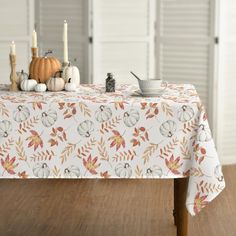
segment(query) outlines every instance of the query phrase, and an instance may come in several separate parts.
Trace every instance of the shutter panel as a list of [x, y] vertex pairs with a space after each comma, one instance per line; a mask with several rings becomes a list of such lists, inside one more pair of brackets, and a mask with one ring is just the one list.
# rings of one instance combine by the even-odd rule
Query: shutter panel
[[211, 117], [212, 111], [209, 102], [212, 98], [213, 78], [214, 67], [213, 69], [214, 35], [214, 0], [158, 0], [157, 26], [158, 30], [157, 37], [157, 64], [157, 76], [166, 80], [172, 83], [189, 83], [194, 84], [206, 108], [208, 108], [208, 113]]
[[63, 62], [63, 43], [62, 39], [63, 31], [63, 23], [66, 19], [68, 23], [68, 37], [69, 59], [73, 64], [79, 67], [81, 76], [81, 83], [86, 82], [88, 78], [88, 1], [80, 0], [69, 0], [65, 1], [51, 0], [37, 0], [37, 5], [36, 9], [37, 13], [37, 30], [39, 34], [39, 43], [40, 51], [41, 55], [49, 49], [53, 49], [53, 55], [57, 56]]
[[219, 95], [218, 101], [219, 105], [218, 114], [219, 118], [218, 127], [218, 143], [220, 154], [220, 156], [225, 164], [236, 163], [235, 147], [236, 145], [236, 126], [235, 122], [236, 112], [236, 91], [235, 93], [236, 85], [236, 26], [235, 28], [236, 16], [235, 14], [236, 10], [236, 4], [235, 0], [229, 0], [227, 1], [221, 1], [220, 10], [220, 42], [219, 46], [220, 50], [219, 55]]
[[16, 44], [16, 51], [17, 63], [16, 67], [17, 71], [24, 69], [24, 71], [28, 72], [28, 66], [31, 58], [30, 53], [30, 48], [31, 36], [33, 28], [34, 16], [34, 6], [33, 1], [29, 0], [21, 0], [23, 1], [15, 0], [10, 0], [6, 1], [4, 0], [0, 0], [0, 30], [0, 66], [0, 72], [1, 76], [0, 79], [0, 83], [9, 84], [10, 71], [9, 60], [10, 44], [13, 39]]
[[107, 72], [114, 72], [117, 83], [136, 83], [136, 80], [130, 75], [129, 71], [132, 70], [142, 77], [146, 78], [154, 76], [154, 31], [155, 9], [154, 4], [156, 0], [93, 0], [93, 35], [94, 39], [93, 50], [93, 83], [103, 83]]

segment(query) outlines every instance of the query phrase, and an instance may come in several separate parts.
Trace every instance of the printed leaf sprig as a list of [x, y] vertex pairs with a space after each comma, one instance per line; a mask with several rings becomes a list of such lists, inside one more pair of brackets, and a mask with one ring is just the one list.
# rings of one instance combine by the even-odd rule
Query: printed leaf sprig
[[67, 162], [67, 158], [72, 154], [75, 149], [77, 145], [78, 144], [68, 143], [64, 149], [63, 150], [60, 156], [61, 161], [62, 165], [66, 160]]
[[168, 157], [172, 152], [173, 154], [173, 152], [178, 144], [178, 142], [179, 142], [177, 138], [173, 138], [168, 144], [161, 148], [160, 149], [160, 157], [164, 159], [164, 158]]
[[191, 160], [191, 155], [188, 145], [188, 139], [187, 141], [186, 137], [182, 137], [184, 138], [180, 141], [180, 147], [181, 153], [183, 157], [183, 159], [187, 160]]
[[119, 152], [119, 153], [114, 155], [113, 157], [113, 161], [117, 162], [120, 161], [126, 161], [133, 160], [136, 155], [136, 152], [134, 150], [131, 150], [127, 151]]
[[39, 120], [38, 116], [35, 116], [24, 122], [20, 123], [18, 131], [21, 134], [26, 133], [28, 130], [33, 129], [35, 125], [39, 122]]
[[150, 144], [145, 150], [142, 156], [142, 157], [144, 160], [144, 164], [146, 164], [149, 160], [151, 157], [155, 152], [158, 148], [159, 146], [159, 144], [151, 143]]
[[11, 148], [11, 146], [15, 145], [14, 144], [14, 140], [11, 138], [9, 139], [4, 143], [0, 146], [0, 156], [4, 156], [5, 154], [9, 153], [9, 152]]
[[164, 113], [168, 116], [174, 117], [173, 116], [173, 112], [169, 104], [164, 102], [162, 102], [161, 105], [161, 107]]
[[36, 152], [38, 153], [34, 154], [30, 157], [32, 162], [33, 160], [34, 162], [39, 161], [44, 161], [48, 160], [48, 161], [52, 159], [55, 155], [55, 153], [51, 150], [52, 151], [47, 150], [46, 151]]
[[141, 142], [149, 141], [149, 138], [148, 133], [144, 127], [139, 127], [141, 128], [134, 128], [134, 132], [133, 135], [134, 137], [131, 141], [131, 142], [133, 145], [133, 147], [138, 146], [140, 146]]
[[100, 156], [100, 160], [108, 161], [109, 162], [110, 157], [109, 157], [106, 147], [105, 141], [102, 136], [99, 142], [98, 140], [98, 149]]
[[19, 137], [17, 141], [16, 142], [16, 150], [18, 155], [18, 159], [23, 161], [27, 161], [27, 158], [24, 148], [23, 140]]
[[87, 156], [88, 154], [89, 153], [90, 153], [94, 145], [95, 147], [96, 143], [96, 140], [93, 138], [91, 138], [88, 142], [79, 148], [78, 149], [77, 153], [77, 157], [81, 159]]
[[103, 122], [101, 125], [100, 132], [103, 134], [107, 132], [107, 133], [115, 128], [116, 128], [116, 127], [121, 121], [121, 120], [120, 116], [117, 116], [106, 122]]
[[56, 127], [58, 128], [52, 128], [52, 131], [50, 135], [52, 138], [47, 142], [49, 142], [51, 147], [56, 146], [58, 146], [60, 140], [62, 142], [67, 141], [67, 138], [65, 130], [61, 127]]
[[76, 105], [78, 104], [74, 103], [59, 103], [59, 109], [62, 110], [66, 110], [63, 112], [64, 118], [64, 119], [68, 119], [75, 115], [77, 112]]
[[84, 116], [88, 116], [91, 117], [91, 111], [85, 103], [81, 102], [79, 102], [79, 106], [80, 110], [83, 114]]
[[200, 183], [196, 183], [197, 189], [198, 191], [204, 193], [202, 194], [207, 193], [212, 193], [217, 192], [217, 193], [223, 190], [223, 188], [220, 184], [210, 183], [206, 181], [203, 181], [203, 179]]
[[0, 112], [1, 116], [5, 116], [9, 117], [9, 112], [4, 103], [2, 102], [0, 102]]
[[141, 103], [141, 108], [142, 110], [146, 110], [145, 116], [146, 114], [146, 119], [149, 119], [157, 116], [159, 112], [158, 105], [158, 103], [148, 103], [145, 102]]

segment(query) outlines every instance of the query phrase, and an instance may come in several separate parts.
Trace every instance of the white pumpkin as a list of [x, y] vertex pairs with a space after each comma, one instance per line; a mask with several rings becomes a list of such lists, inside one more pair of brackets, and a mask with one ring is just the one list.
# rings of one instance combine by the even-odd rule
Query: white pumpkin
[[215, 168], [214, 172], [215, 176], [219, 182], [222, 182], [224, 179], [222, 171], [222, 169], [221, 165], [217, 165]]
[[68, 91], [76, 91], [77, 87], [76, 84], [71, 82], [71, 77], [65, 85], [65, 90]]
[[7, 138], [9, 134], [12, 130], [12, 126], [10, 121], [6, 120], [4, 120], [0, 122], [0, 136], [4, 138]]
[[201, 124], [199, 127], [198, 133], [197, 136], [197, 140], [201, 142], [206, 142], [210, 141], [212, 137], [211, 138], [211, 133], [210, 129], [205, 126], [206, 125]]
[[63, 90], [65, 86], [65, 82], [64, 82], [63, 78], [59, 77], [51, 77], [47, 82], [47, 87], [49, 91], [61, 91]]
[[78, 132], [82, 137], [86, 137], [87, 138], [91, 136], [91, 134], [94, 130], [94, 124], [93, 122], [89, 120], [86, 120], [81, 123], [79, 125], [77, 129]]
[[169, 137], [169, 138], [173, 136], [176, 131], [176, 123], [174, 121], [170, 120], [167, 121], [163, 123], [162, 124], [160, 127], [160, 133], [165, 137]]
[[32, 79], [25, 79], [22, 81], [21, 82], [20, 86], [21, 90], [26, 91], [33, 91], [36, 85], [37, 85], [37, 81]]
[[79, 87], [80, 83], [80, 74], [79, 70], [76, 66], [72, 66], [69, 62], [69, 65], [64, 68], [63, 71], [62, 76], [66, 84], [71, 78], [71, 83], [72, 83], [76, 84], [76, 87]]
[[50, 109], [47, 111], [42, 113], [41, 118], [42, 123], [45, 127], [49, 127], [55, 124], [55, 123], [57, 119], [57, 112], [51, 109]]
[[21, 82], [26, 79], [28, 79], [28, 77], [29, 77], [27, 73], [24, 72], [24, 70], [21, 70], [21, 72], [18, 72], [16, 73], [17, 75], [16, 81], [20, 88], [20, 86]]
[[146, 176], [149, 178], [154, 178], [158, 177], [161, 178], [163, 174], [162, 170], [161, 168], [157, 166], [155, 166], [148, 168], [146, 171]]
[[36, 177], [41, 178], [48, 178], [49, 174], [50, 174], [50, 170], [47, 164], [45, 163], [38, 163], [34, 166], [33, 171], [33, 173]]
[[14, 111], [13, 117], [16, 122], [22, 122], [28, 119], [30, 115], [30, 113], [29, 109], [25, 106], [24, 105], [20, 105], [18, 106], [16, 111]]
[[131, 127], [135, 125], [139, 120], [140, 116], [138, 111], [134, 109], [130, 109], [130, 111], [125, 112], [123, 118], [124, 123], [127, 127]]
[[184, 122], [186, 122], [192, 119], [194, 115], [194, 113], [193, 109], [189, 106], [188, 105], [184, 105], [179, 109], [178, 113], [178, 117], [179, 121]]
[[95, 117], [98, 122], [103, 122], [107, 121], [112, 117], [112, 113], [111, 109], [107, 106], [101, 105], [97, 111], [96, 110]]
[[73, 165], [70, 165], [72, 166], [66, 168], [64, 171], [64, 177], [69, 178], [78, 178], [80, 175], [80, 169], [77, 167]]
[[38, 92], [44, 92], [48, 89], [47, 88], [46, 84], [42, 83], [38, 83], [35, 87], [35, 91]]
[[116, 165], [115, 170], [116, 175], [121, 178], [130, 178], [132, 174], [132, 170], [130, 165], [128, 164], [130, 163], [120, 163]]

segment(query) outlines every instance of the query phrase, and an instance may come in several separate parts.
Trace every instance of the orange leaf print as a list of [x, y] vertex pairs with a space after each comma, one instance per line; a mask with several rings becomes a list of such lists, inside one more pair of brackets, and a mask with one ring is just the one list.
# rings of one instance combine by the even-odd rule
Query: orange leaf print
[[101, 164], [96, 164], [96, 163], [98, 159], [97, 155], [96, 157], [92, 159], [91, 155], [91, 153], [87, 159], [83, 158], [83, 164], [88, 171], [92, 174], [94, 175], [97, 174], [96, 167], [97, 169], [100, 165]]
[[104, 171], [106, 172], [101, 172], [100, 175], [101, 177], [106, 178], [104, 179], [110, 178], [111, 175], [108, 174], [108, 171]]
[[26, 174], [26, 171], [22, 171], [24, 172], [20, 172], [19, 171], [18, 176], [23, 179], [27, 179], [28, 178], [28, 174]]
[[114, 130], [112, 131], [114, 135], [115, 136], [110, 137], [109, 140], [113, 140], [112, 141], [110, 145], [110, 147], [112, 147], [116, 146], [116, 151], [118, 151], [122, 145], [124, 149], [125, 147], [125, 141], [124, 139], [118, 131]]
[[208, 203], [209, 202], [204, 200], [207, 198], [207, 195], [200, 196], [200, 192], [198, 192], [195, 197], [194, 202], [194, 211], [196, 214], [200, 212], [201, 209], [205, 207]]
[[179, 163], [180, 161], [180, 157], [177, 157], [175, 160], [173, 154], [168, 161], [168, 159], [165, 159], [166, 166], [167, 166], [172, 173], [176, 175], [180, 174], [179, 170], [178, 170], [183, 164], [184, 163]]
[[27, 140], [31, 141], [28, 143], [28, 147], [34, 146], [34, 152], [40, 145], [41, 149], [43, 146], [43, 142], [40, 136], [36, 131], [32, 130], [31, 129], [30, 133], [33, 134], [26, 139]]
[[1, 164], [4, 169], [10, 174], [14, 175], [15, 173], [14, 168], [15, 168], [20, 164], [16, 163], [18, 164], [14, 164], [16, 159], [16, 157], [10, 158], [9, 153], [6, 158], [4, 159], [6, 160], [1, 159]]

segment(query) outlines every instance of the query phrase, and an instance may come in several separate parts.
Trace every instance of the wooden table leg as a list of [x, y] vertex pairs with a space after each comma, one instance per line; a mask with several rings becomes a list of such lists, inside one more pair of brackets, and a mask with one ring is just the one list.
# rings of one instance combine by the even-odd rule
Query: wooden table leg
[[185, 205], [187, 193], [188, 182], [188, 178], [177, 178], [179, 179], [174, 179], [174, 210], [173, 212], [175, 225], [177, 226], [177, 236], [188, 236], [188, 213]]

